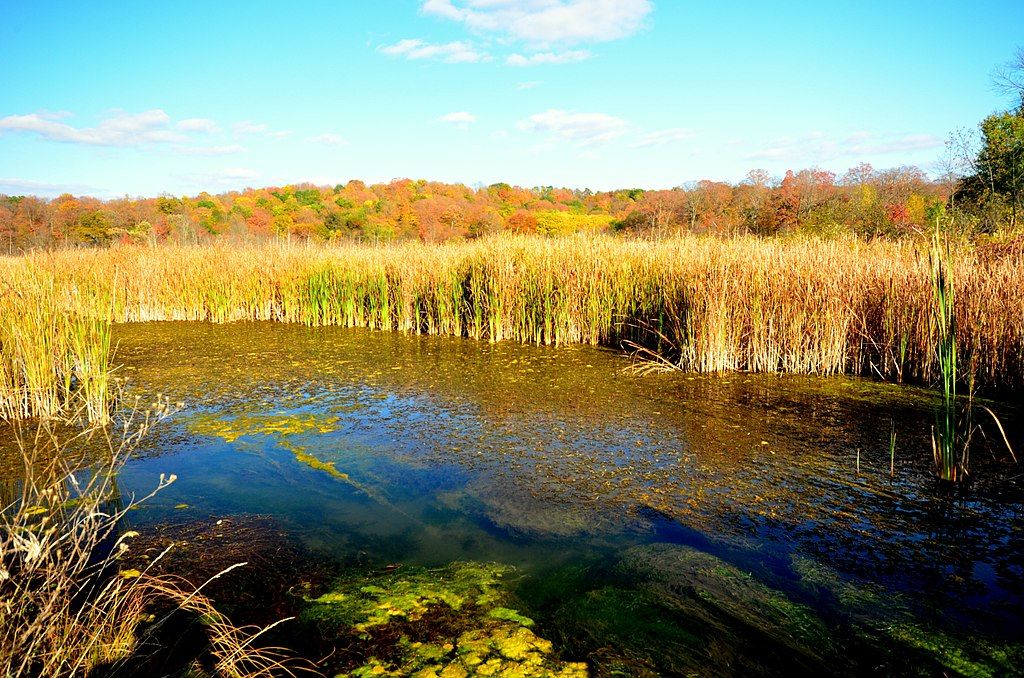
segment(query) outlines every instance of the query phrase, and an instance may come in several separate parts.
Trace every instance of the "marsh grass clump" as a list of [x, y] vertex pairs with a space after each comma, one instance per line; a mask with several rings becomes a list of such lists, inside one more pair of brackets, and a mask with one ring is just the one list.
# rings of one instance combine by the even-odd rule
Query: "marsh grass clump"
[[117, 485], [117, 474], [155, 420], [163, 415], [166, 405], [162, 404], [144, 414], [130, 413], [105, 426], [91, 426], [74, 434], [43, 421], [30, 433], [20, 429], [19, 437], [25, 472], [16, 488], [8, 487], [0, 512], [0, 674], [12, 676], [93, 675], [131, 675], [160, 668], [149, 663], [166, 654], [164, 645], [179, 640], [166, 634], [184, 615], [200, 626], [203, 641], [192, 655], [185, 656], [182, 671], [194, 660], [194, 671], [234, 676], [290, 672], [282, 652], [258, 646], [262, 630], [235, 628], [199, 590], [180, 579], [125, 566], [125, 558], [137, 533], [121, 529], [127, 512], [173, 483], [176, 476], [162, 476], [152, 494], [139, 498], [122, 496]]

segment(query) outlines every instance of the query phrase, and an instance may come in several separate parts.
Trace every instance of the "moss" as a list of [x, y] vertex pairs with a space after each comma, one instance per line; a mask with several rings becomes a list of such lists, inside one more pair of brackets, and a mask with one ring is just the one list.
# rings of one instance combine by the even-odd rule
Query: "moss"
[[336, 582], [332, 590], [311, 601], [300, 620], [316, 627], [325, 638], [333, 638], [341, 661], [341, 674], [355, 676], [428, 676], [454, 678], [471, 675], [534, 676], [587, 676], [586, 664], [559, 661], [551, 642], [533, 633], [533, 620], [504, 605], [510, 600], [502, 581], [513, 569], [502, 565], [482, 563], [456, 563], [440, 569], [404, 568], [391, 572], [351, 578]]

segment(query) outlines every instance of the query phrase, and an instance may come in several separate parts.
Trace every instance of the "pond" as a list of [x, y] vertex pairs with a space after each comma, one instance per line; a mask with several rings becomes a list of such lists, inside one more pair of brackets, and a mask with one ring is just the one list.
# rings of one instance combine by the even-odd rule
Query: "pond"
[[[501, 580], [505, 596], [491, 617], [544, 644], [544, 661], [529, 659], [539, 675], [590, 671], [595, 675], [921, 673], [925, 674], [1012, 675], [1024, 659], [1024, 539], [1020, 471], [1010, 460], [981, 446], [972, 459], [976, 483], [966, 494], [946, 491], [933, 480], [929, 437], [937, 400], [926, 390], [856, 379], [757, 375], [631, 374], [628, 360], [617, 351], [577, 346], [555, 348], [275, 323], [148, 323], [116, 328], [118, 371], [135, 394], [164, 394], [184, 406], [159, 426], [119, 481], [126, 492], [146, 493], [164, 472], [180, 479], [131, 517], [140, 526], [260, 516], [351, 578], [312, 606], [352, 599], [351, 580], [376, 605], [375, 591], [403, 590], [432, 573], [451, 584], [469, 567]], [[511, 654], [490, 660], [461, 653], [473, 639], [464, 633], [426, 659], [369, 658], [370, 650], [340, 669], [402, 673], [411, 667], [455, 676], [450, 657], [472, 657], [480, 673], [510, 670]], [[1020, 440], [1017, 408], [993, 402], [1013, 438]], [[437, 592], [416, 604], [461, 608]], [[474, 615], [490, 609], [477, 597]]]

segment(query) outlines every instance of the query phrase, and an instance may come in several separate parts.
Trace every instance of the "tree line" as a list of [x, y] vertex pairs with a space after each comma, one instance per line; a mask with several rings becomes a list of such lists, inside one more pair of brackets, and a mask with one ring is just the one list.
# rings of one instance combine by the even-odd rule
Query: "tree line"
[[774, 178], [763, 171], [753, 171], [739, 184], [703, 180], [668, 190], [627, 189], [601, 192], [550, 187], [523, 188], [501, 183], [480, 187], [405, 179], [370, 185], [356, 179], [336, 186], [292, 185], [223, 193], [106, 200], [65, 194], [49, 200], [31, 196], [0, 196], [0, 243], [15, 249], [73, 244], [102, 245], [114, 242], [163, 241], [196, 242], [218, 238], [257, 239], [269, 238], [382, 241], [413, 239], [434, 242], [507, 231], [555, 236], [584, 231], [613, 231], [668, 235], [685, 231], [722, 234], [849, 231], [866, 237], [907, 235], [924, 230], [935, 217], [945, 214], [952, 190], [948, 182], [930, 180], [919, 168], [907, 167], [878, 171], [863, 163], [840, 177], [828, 171], [809, 169]]
[[0, 195], [0, 246], [11, 252], [37, 247], [162, 241], [197, 242], [219, 239], [345, 239], [375, 242], [410, 239], [432, 242], [471, 238], [504, 231], [554, 236], [579, 232], [607, 231], [663, 236], [684, 232], [769, 235], [802, 232], [830, 235], [847, 233], [865, 237], [911, 237], [937, 227], [954, 228], [967, 235], [1019, 229], [1024, 218], [1024, 49], [994, 74], [995, 86], [1019, 101], [1012, 109], [990, 114], [973, 130], [952, 135], [941, 176], [934, 178], [914, 166], [879, 170], [860, 163], [842, 175], [816, 168], [787, 172], [779, 178], [755, 169], [740, 183], [700, 180], [668, 190], [627, 189], [597, 192], [548, 186], [527, 188], [500, 183], [480, 187], [406, 179], [370, 185], [358, 180], [332, 186], [301, 184], [224, 193], [106, 200], [65, 194], [52, 199]]

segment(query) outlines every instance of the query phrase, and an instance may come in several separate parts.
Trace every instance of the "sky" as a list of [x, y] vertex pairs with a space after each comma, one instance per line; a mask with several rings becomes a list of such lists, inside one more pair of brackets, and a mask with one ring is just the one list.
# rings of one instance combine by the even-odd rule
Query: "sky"
[[949, 135], [1011, 104], [991, 86], [990, 73], [1024, 45], [1024, 0], [775, 1], [699, 0], [404, 0], [285, 2], [63, 2], [0, 0], [0, 193], [51, 196], [66, 192], [104, 197], [195, 194], [303, 182], [334, 185], [357, 177], [369, 183], [407, 178], [478, 184], [552, 185], [599, 190], [628, 187], [667, 188], [702, 178], [737, 182], [755, 167], [776, 174], [815, 166], [840, 173], [863, 161], [882, 168], [911, 164], [933, 171]]

